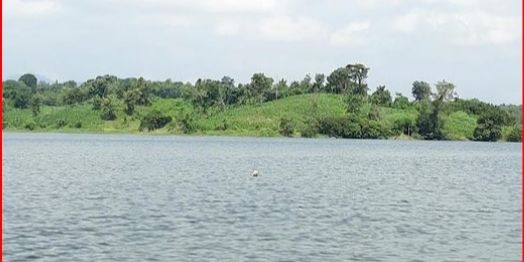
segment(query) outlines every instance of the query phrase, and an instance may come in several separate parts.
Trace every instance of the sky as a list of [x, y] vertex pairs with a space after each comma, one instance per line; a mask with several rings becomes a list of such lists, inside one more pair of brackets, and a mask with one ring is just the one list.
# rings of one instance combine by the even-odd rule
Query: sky
[[193, 82], [199, 78], [219, 79], [225, 75], [233, 77], [237, 82], [248, 82], [253, 73], [262, 72], [276, 79], [300, 80], [307, 74], [323, 73], [327, 75], [338, 67], [351, 63], [363, 63], [370, 67], [367, 81], [371, 90], [382, 84], [392, 91], [411, 96], [412, 81], [420, 80], [435, 84], [442, 79], [454, 83], [460, 98], [475, 98], [494, 103], [521, 103], [521, 0], [327, 0], [321, 1], [299, 0], [3, 0], [3, 78], [7, 79], [29, 72], [57, 81], [73, 80], [81, 82], [99, 75], [111, 74], [120, 77], [139, 77], [155, 80], [168, 79]]

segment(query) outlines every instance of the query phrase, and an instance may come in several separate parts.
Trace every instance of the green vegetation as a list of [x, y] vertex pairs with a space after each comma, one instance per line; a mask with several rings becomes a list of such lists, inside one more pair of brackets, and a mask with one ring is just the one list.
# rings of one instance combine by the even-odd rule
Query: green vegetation
[[18, 81], [10, 80], [3, 82], [3, 129], [16, 131], [105, 132], [171, 134], [195, 134], [249, 136], [284, 136], [358, 138], [374, 139], [397, 138], [432, 139], [436, 140], [521, 141], [521, 106], [507, 105], [494, 105], [473, 99], [468, 100], [457, 98], [454, 84], [444, 81], [437, 82], [433, 93], [431, 84], [421, 81], [414, 81], [412, 88], [413, 101], [399, 93], [392, 97], [391, 92], [383, 85], [370, 92], [366, 81], [370, 69], [361, 64], [351, 64], [335, 69], [330, 75], [316, 74], [313, 78], [307, 74], [303, 80], [289, 83], [282, 79], [277, 81], [261, 73], [254, 74], [249, 83], [236, 84], [232, 78], [225, 76], [221, 80], [199, 79], [194, 84], [170, 81], [149, 81], [142, 78], [132, 78], [120, 79], [114, 76], [100, 76], [78, 85], [73, 81], [52, 84], [40, 82], [31, 74], [24, 74]]

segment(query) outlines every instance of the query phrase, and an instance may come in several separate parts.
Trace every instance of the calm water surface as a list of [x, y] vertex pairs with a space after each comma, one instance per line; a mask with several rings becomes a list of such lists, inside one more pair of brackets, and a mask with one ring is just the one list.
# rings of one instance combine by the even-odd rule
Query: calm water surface
[[[520, 261], [520, 156], [520, 144], [502, 143], [337, 140], [333, 139], [287, 139], [196, 137], [157, 137], [110, 135], [22, 134], [6, 133], [4, 137], [3, 173], [3, 257], [5, 261], [202, 261]], [[255, 168], [262, 174], [257, 178], [249, 176]]]

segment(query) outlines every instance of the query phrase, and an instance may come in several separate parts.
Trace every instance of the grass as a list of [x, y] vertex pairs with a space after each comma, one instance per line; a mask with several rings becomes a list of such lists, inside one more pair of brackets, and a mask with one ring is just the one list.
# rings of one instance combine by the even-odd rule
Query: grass
[[452, 113], [443, 119], [443, 127], [442, 131], [445, 138], [449, 140], [469, 140], [473, 139], [474, 131], [477, 125], [477, 117], [471, 116], [466, 113], [462, 111], [458, 111]]
[[[173, 122], [162, 128], [146, 134], [183, 134], [182, 130], [178, 125], [178, 120], [189, 114], [193, 117], [193, 124], [196, 128], [196, 134], [205, 135], [250, 136], [279, 136], [280, 122], [282, 118], [290, 119], [295, 127], [295, 136], [307, 125], [308, 121], [317, 118], [345, 116], [346, 108], [343, 96], [332, 94], [317, 93], [293, 96], [257, 105], [245, 105], [229, 108], [222, 111], [203, 113], [194, 109], [189, 102], [179, 99], [155, 99], [150, 106], [137, 106], [134, 116], [125, 116], [122, 104], [117, 104], [117, 119], [113, 121], [102, 121], [98, 111], [93, 111], [90, 104], [55, 107], [43, 106], [39, 115], [34, 118], [30, 109], [10, 109], [3, 113], [4, 126], [7, 130], [20, 131], [35, 130], [33, 131], [110, 133], [139, 133], [139, 127], [141, 118], [152, 110], [157, 110], [173, 118]], [[451, 140], [471, 140], [476, 126], [476, 117], [461, 111], [442, 117], [444, 138]], [[385, 127], [392, 128], [395, 122], [399, 120], [407, 120], [415, 124], [418, 114], [415, 108], [401, 109], [382, 107], [379, 112], [381, 121]], [[504, 134], [509, 132], [505, 127]]]

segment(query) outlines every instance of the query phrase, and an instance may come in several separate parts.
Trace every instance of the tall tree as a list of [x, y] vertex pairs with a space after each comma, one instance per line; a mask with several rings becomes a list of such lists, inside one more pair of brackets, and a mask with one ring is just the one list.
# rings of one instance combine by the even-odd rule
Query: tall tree
[[429, 83], [422, 81], [414, 81], [412, 85], [412, 94], [416, 101], [420, 101], [425, 100], [430, 98], [431, 94], [431, 88], [429, 84]]
[[339, 94], [342, 93], [350, 88], [351, 83], [350, 72], [348, 68], [344, 67], [342, 67], [335, 69], [327, 78], [327, 86], [329, 90], [333, 93]]
[[267, 77], [262, 73], [256, 73], [251, 77], [251, 82], [248, 86], [248, 91], [249, 89], [250, 96], [253, 100], [258, 102], [260, 103], [264, 102], [263, 99], [263, 95], [265, 91], [271, 89], [273, 83], [273, 79], [269, 77]]
[[349, 64], [345, 67], [348, 69], [350, 76], [351, 81], [352, 79], [353, 85], [353, 90], [352, 90], [354, 94], [362, 95], [366, 96], [367, 94], [368, 88], [366, 83], [367, 75], [369, 71], [369, 68], [362, 64]]

